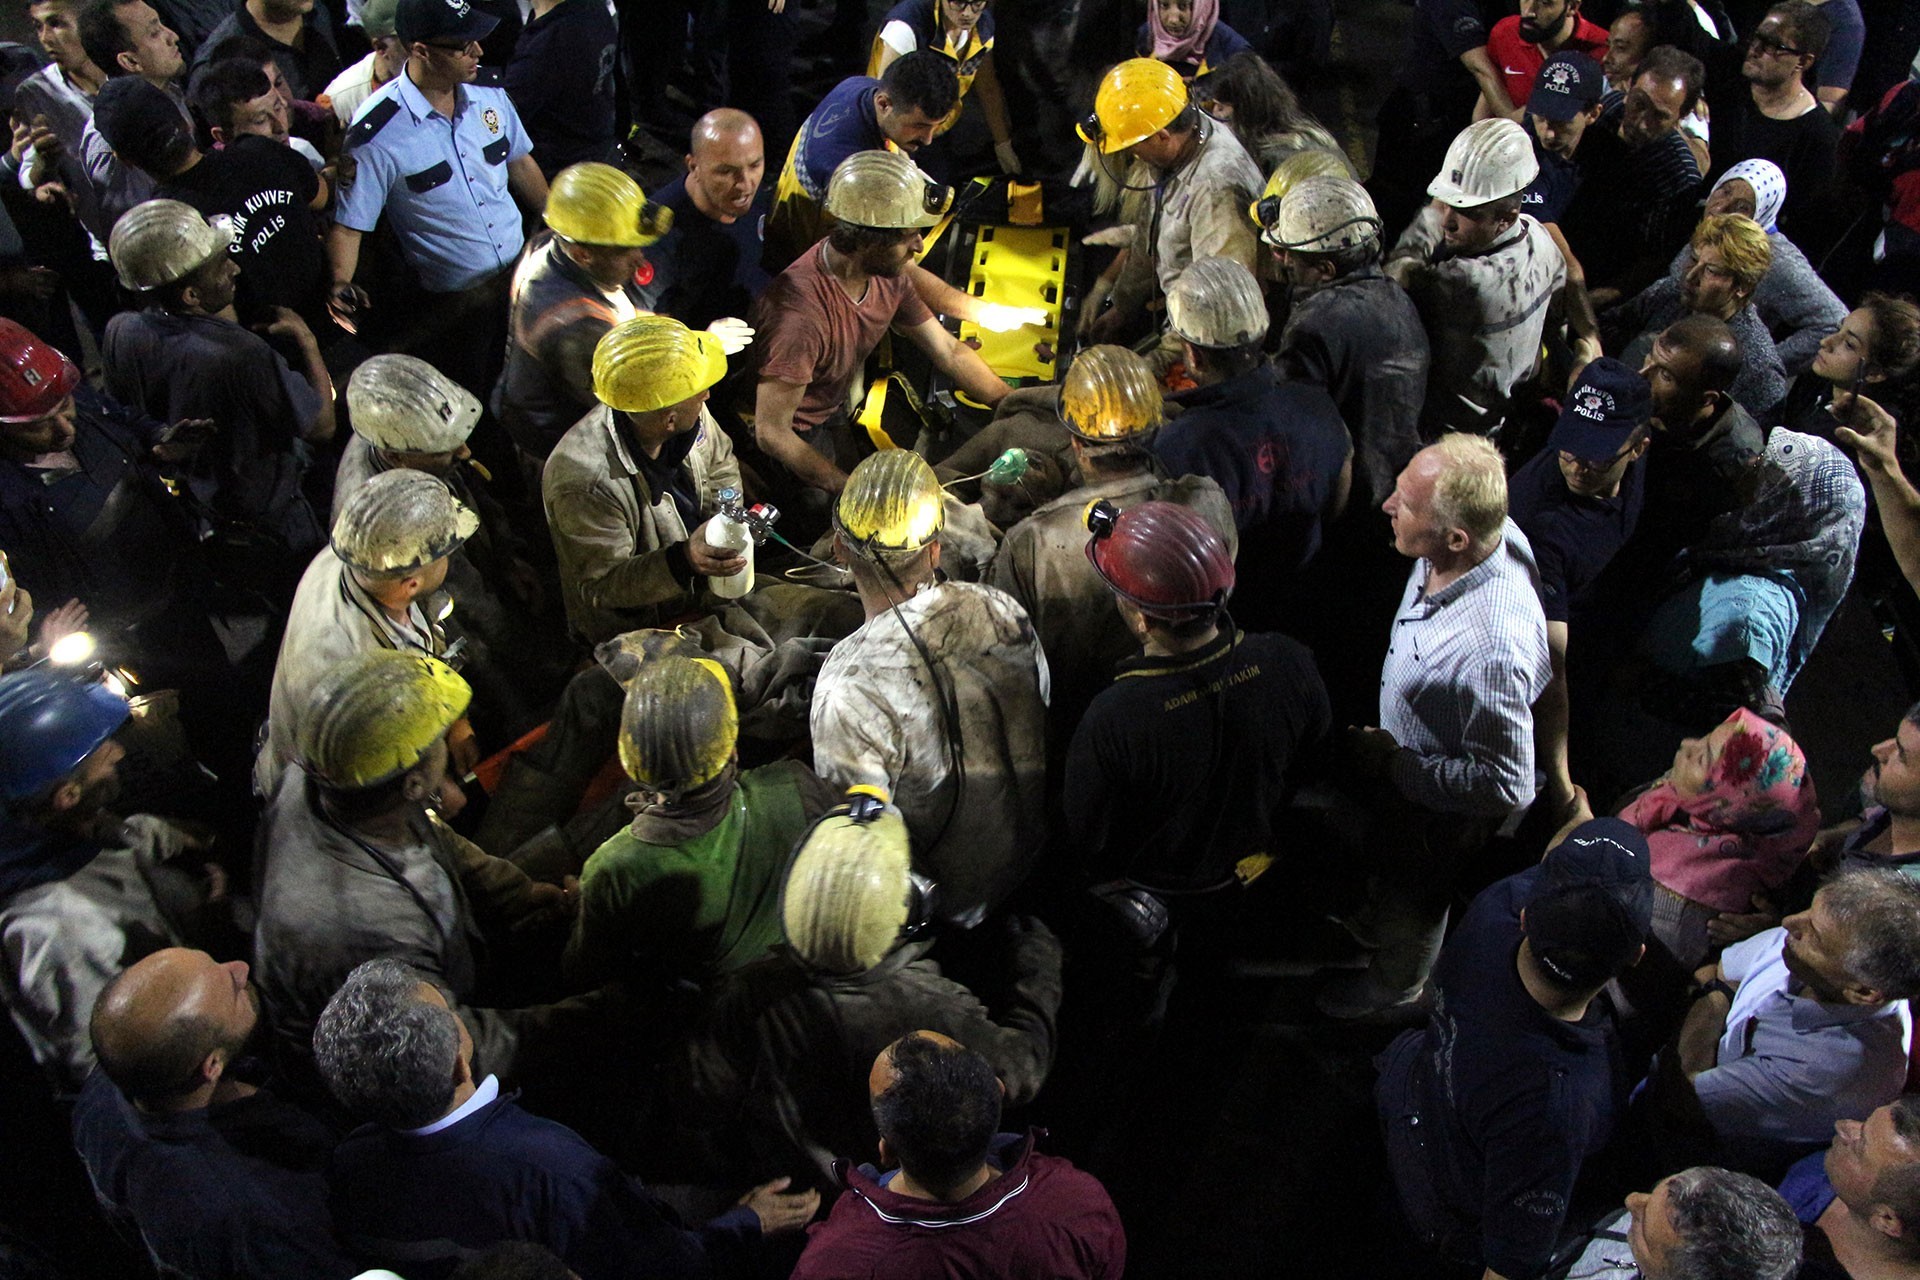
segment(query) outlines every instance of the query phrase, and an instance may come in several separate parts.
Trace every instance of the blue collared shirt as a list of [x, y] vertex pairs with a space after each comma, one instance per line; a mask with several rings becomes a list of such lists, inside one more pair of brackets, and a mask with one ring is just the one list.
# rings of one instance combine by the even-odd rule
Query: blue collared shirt
[[1714, 1067], [1694, 1078], [1695, 1092], [1721, 1141], [1755, 1163], [1795, 1155], [1829, 1142], [1836, 1119], [1865, 1119], [1875, 1109], [1899, 1096], [1907, 1073], [1911, 1020], [1904, 1000], [1876, 1006], [1825, 1003], [1796, 992], [1784, 960], [1785, 929], [1774, 928], [1724, 950], [1720, 965], [1727, 978], [1739, 984], [1727, 1017]]
[[335, 218], [340, 224], [366, 233], [374, 229], [383, 211], [390, 218], [405, 257], [429, 292], [451, 292], [471, 287], [513, 264], [523, 247], [522, 215], [508, 188], [508, 164], [532, 151], [531, 144], [504, 89], [466, 84], [456, 90], [457, 111], [452, 120], [435, 112], [405, 72], [366, 99], [347, 138], [358, 165], [354, 182], [344, 185]]

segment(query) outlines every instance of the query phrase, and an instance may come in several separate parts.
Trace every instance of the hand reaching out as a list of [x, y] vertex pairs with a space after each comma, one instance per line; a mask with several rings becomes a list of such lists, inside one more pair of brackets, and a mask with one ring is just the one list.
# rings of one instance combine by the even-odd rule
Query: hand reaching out
[[255, 331], [264, 335], [282, 337], [304, 346], [315, 342], [310, 328], [298, 313], [284, 306], [275, 306], [271, 308], [272, 319], [266, 323], [253, 326]]
[[743, 350], [753, 342], [756, 332], [746, 321], [731, 316], [714, 320], [706, 330], [719, 339], [724, 353], [730, 356]]
[[821, 1197], [816, 1189], [797, 1194], [784, 1191], [792, 1182], [791, 1177], [781, 1177], [752, 1189], [736, 1203], [750, 1208], [760, 1220], [762, 1233], [768, 1235], [798, 1230], [804, 1227], [818, 1211]]
[[48, 651], [61, 639], [68, 635], [85, 630], [90, 617], [88, 608], [78, 599], [71, 599], [45, 615], [41, 627], [39, 645]]
[[1843, 406], [1840, 399], [1842, 393], [1836, 392], [1835, 400], [1829, 411], [1842, 425], [1835, 429], [1836, 440], [1856, 450], [1861, 465], [1870, 471], [1892, 474], [1899, 472], [1896, 450], [1898, 441], [1898, 425], [1893, 416], [1874, 400], [1859, 394], [1848, 395], [1848, 403]]
[[976, 322], [980, 328], [996, 333], [1005, 333], [1022, 327], [1044, 325], [1048, 313], [1041, 307], [1017, 307], [999, 303], [987, 302], [979, 306]]
[[218, 430], [213, 419], [180, 419], [161, 432], [150, 453], [159, 461], [173, 463], [188, 462]]
[[[0, 663], [11, 658], [27, 647], [34, 610], [31, 594], [8, 573], [4, 587], [0, 587]], [[4, 564], [4, 553], [0, 553], [0, 564]]]

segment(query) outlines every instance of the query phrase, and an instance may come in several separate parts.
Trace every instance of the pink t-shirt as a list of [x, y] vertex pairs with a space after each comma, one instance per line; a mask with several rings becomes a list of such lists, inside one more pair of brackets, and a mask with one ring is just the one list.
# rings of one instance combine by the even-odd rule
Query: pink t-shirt
[[775, 279], [754, 305], [751, 320], [757, 332], [753, 346], [759, 379], [774, 379], [808, 387], [792, 423], [797, 431], [808, 432], [842, 411], [853, 378], [889, 327], [905, 330], [921, 324], [933, 316], [906, 276], [870, 279], [864, 296], [856, 303], [825, 268], [822, 259], [824, 241], [811, 248]]

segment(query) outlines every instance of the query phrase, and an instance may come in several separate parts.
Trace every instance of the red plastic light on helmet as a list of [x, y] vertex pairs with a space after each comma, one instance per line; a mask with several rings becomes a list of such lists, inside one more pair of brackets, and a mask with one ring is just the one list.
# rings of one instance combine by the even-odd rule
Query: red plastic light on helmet
[[45, 417], [58, 409], [81, 381], [80, 371], [64, 354], [12, 320], [0, 319], [0, 422], [13, 423], [29, 422]]

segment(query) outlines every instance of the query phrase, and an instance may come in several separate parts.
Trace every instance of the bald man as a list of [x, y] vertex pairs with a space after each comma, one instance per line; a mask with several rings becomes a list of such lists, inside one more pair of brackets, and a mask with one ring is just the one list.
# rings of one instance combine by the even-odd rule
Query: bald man
[[106, 986], [93, 1010], [89, 1033], [100, 1065], [80, 1094], [73, 1118], [75, 1145], [108, 1213], [132, 1224], [164, 1271], [210, 1280], [259, 1276], [337, 1278], [355, 1271], [333, 1242], [323, 1171], [333, 1141], [317, 1120], [230, 1074], [260, 1024], [260, 1003], [244, 961], [218, 962], [204, 952], [168, 947], [136, 963]]
[[691, 328], [703, 329], [719, 318], [744, 316], [771, 278], [762, 266], [765, 227], [772, 191], [765, 183], [765, 149], [759, 126], [752, 117], [739, 110], [724, 107], [704, 115], [693, 128], [685, 173], [651, 197], [674, 212], [670, 233], [647, 252], [655, 274], [647, 292], [657, 310], [680, 319]]

